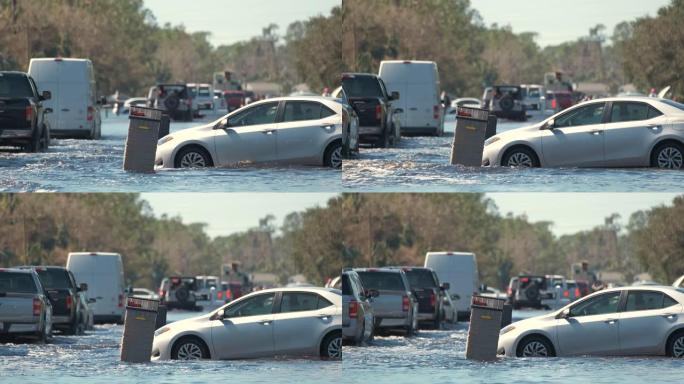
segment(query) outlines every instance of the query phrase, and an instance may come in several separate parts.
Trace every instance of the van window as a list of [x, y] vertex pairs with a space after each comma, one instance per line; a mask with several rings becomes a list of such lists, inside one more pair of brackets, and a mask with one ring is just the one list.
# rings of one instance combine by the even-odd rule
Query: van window
[[385, 290], [404, 291], [405, 287], [402, 279], [400, 273], [390, 272], [358, 272], [359, 275], [365, 288], [369, 290]]
[[7, 293], [7, 292], [18, 293], [37, 293], [37, 288], [32, 276], [26, 273], [6, 272], [0, 272], [0, 292]]

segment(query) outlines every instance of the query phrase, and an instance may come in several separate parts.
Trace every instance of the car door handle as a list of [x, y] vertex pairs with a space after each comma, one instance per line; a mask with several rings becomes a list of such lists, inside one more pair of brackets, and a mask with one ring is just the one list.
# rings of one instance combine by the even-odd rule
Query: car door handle
[[662, 129], [662, 126], [658, 124], [651, 124], [647, 126], [647, 128], [654, 131], [658, 131]]
[[263, 320], [258, 322], [260, 323], [258, 324], [265, 325], [270, 325], [272, 321], [270, 320]]
[[613, 325], [617, 323], [619, 321], [616, 319], [612, 319], [604, 321], [606, 324]]
[[669, 320], [675, 320], [677, 319], [677, 315], [675, 314], [667, 314], [663, 315], [663, 317]]
[[334, 126], [329, 124], [330, 125], [322, 125], [321, 128], [329, 132], [334, 130]]
[[317, 317], [322, 320], [327, 320], [331, 318], [331, 316], [329, 315], [321, 315]]
[[61, 109], [62, 112], [68, 112], [71, 110], [67, 108], [64, 109]]
[[595, 130], [590, 132], [589, 133], [589, 134], [597, 136], [603, 133], [603, 131], [601, 130]]
[[261, 132], [264, 134], [269, 135], [273, 135], [276, 131], [277, 130], [265, 130]]

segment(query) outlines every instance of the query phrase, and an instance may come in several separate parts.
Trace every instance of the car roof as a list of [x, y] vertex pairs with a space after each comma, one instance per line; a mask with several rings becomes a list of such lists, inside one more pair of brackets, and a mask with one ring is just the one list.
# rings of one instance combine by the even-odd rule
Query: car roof
[[15, 268], [22, 269], [52, 269], [67, 270], [67, 268], [66, 267], [58, 266], [49, 266], [38, 265], [34, 266], [18, 266]]
[[348, 76], [353, 76], [353, 77], [357, 76], [361, 77], [362, 76], [373, 77], [377, 78], [380, 76], [378, 75], [373, 73], [369, 73], [351, 72], [346, 72], [342, 74], [343, 79], [345, 76], [350, 77]]
[[354, 271], [359, 272], [376, 272], [395, 273], [403, 273], [403, 270], [397, 268], [387, 267], [383, 267], [379, 268], [355, 268]]
[[5, 75], [16, 75], [27, 76], [29, 75], [25, 72], [17, 71], [0, 71], [0, 74]]
[[338, 289], [321, 287], [316, 287], [304, 286], [302, 287], [291, 287], [273, 288], [252, 292], [253, 293], [289, 292], [319, 292], [334, 293], [338, 293], [339, 291]]
[[35, 270], [31, 269], [21, 269], [16, 267], [12, 267], [10, 268], [0, 268], [0, 272], [9, 272], [16, 273], [29, 274], [33, 274]]

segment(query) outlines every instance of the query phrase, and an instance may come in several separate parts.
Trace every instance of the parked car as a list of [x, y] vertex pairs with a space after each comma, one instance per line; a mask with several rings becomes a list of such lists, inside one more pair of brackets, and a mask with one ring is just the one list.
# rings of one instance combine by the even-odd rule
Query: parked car
[[115, 114], [119, 115], [124, 114], [129, 114], [131, 106], [135, 106], [146, 107], [148, 103], [148, 99], [146, 98], [131, 98], [126, 100], [123, 104], [121, 108], [116, 108], [115, 113]]
[[511, 278], [508, 289], [508, 300], [514, 309], [528, 308], [543, 309], [544, 307], [542, 303], [542, 293], [547, 287], [547, 281], [545, 276], [531, 275], [519, 275], [519, 276]]
[[51, 98], [45, 101], [44, 106], [53, 110], [48, 118], [52, 136], [57, 137], [67, 137], [84, 138], [92, 140], [99, 140], [101, 136], [101, 123], [100, 108], [101, 102], [98, 98], [94, 67], [91, 61], [87, 59], [63, 58], [43, 58], [31, 59], [28, 70], [29, 75], [34, 79], [39, 89], [50, 90]]
[[216, 293], [219, 288], [219, 277], [215, 276], [196, 276], [196, 284], [197, 288], [196, 297], [198, 301], [207, 301], [211, 304], [217, 298]]
[[31, 269], [12, 269], [0, 268], [0, 337], [33, 337], [42, 342], [50, 341], [52, 337], [52, 307], [36, 273]]
[[451, 104], [445, 114], [445, 119], [452, 122], [456, 120], [456, 116], [459, 108], [460, 107], [481, 108], [481, 101], [476, 98], [459, 98], [452, 101]]
[[520, 86], [510, 85], [496, 85], [491, 88], [491, 99], [486, 95], [483, 99], [489, 100], [488, 109], [498, 117], [512, 120], [525, 121], [527, 120], [527, 112], [524, 103], [523, 96], [523, 92]]
[[498, 289], [484, 285], [480, 287], [479, 294], [481, 296], [493, 298], [506, 300], [508, 299], [508, 295]]
[[192, 101], [192, 110], [194, 111], [195, 117], [200, 117], [200, 112], [208, 110], [213, 111], [214, 109], [214, 92], [212, 86], [209, 84], [196, 84], [192, 83], [187, 85]]
[[565, 296], [572, 302], [586, 295], [582, 293], [582, 289], [580, 288], [575, 280], [568, 280], [566, 281], [567, 293], [564, 292], [564, 296]]
[[458, 320], [466, 320], [470, 318], [470, 311], [472, 299], [472, 295], [479, 290], [479, 275], [477, 265], [476, 254], [465, 252], [430, 252], [426, 254], [424, 266], [433, 269], [437, 275], [440, 282], [449, 284], [448, 292], [457, 309]]
[[546, 98], [546, 93], [542, 85], [536, 85], [524, 84], [520, 86], [521, 88], [523, 100], [523, 104], [527, 113], [530, 114], [537, 114], [541, 113], [545, 111], [547, 107]]
[[[569, 293], [566, 280], [564, 276], [560, 275], [545, 275], [545, 285], [540, 293], [541, 297], [541, 304], [543, 308], [550, 309], [557, 309], [566, 305], [570, 302]], [[568, 292], [567, 296], [565, 292]]]
[[614, 355], [665, 356], [684, 358], [684, 291], [671, 287], [631, 287], [612, 289], [597, 292], [549, 314], [536, 317], [514, 323], [501, 330], [498, 347], [498, 354], [514, 357], [540, 357], [590, 355]]
[[35, 81], [27, 74], [19, 72], [12, 72], [0, 71], [0, 145], [18, 146], [29, 152], [47, 151], [50, 143], [51, 127], [46, 115], [53, 112], [52, 108], [45, 107], [45, 102], [51, 98], [51, 92], [44, 90], [40, 93]]
[[553, 116], [538, 124], [502, 133], [486, 140], [482, 165], [491, 166], [526, 167], [652, 167], [668, 169], [682, 169], [684, 162], [684, 104], [664, 99], [631, 97], [627, 98], [610, 98], [585, 102]]
[[403, 134], [426, 134], [440, 136], [444, 133], [444, 108], [440, 97], [441, 85], [437, 63], [429, 61], [420, 61], [401, 60], [397, 61], [382, 61], [379, 68], [379, 75], [391, 94], [398, 93], [402, 96], [393, 101]]
[[241, 283], [233, 282], [221, 282], [221, 289], [217, 293], [217, 300], [222, 301], [228, 303], [241, 297], [245, 292], [243, 285]]
[[197, 290], [198, 292], [197, 280], [195, 277], [171, 276], [162, 280], [159, 291], [161, 302], [169, 309], [178, 309], [194, 311], [199, 311], [203, 309], [197, 304], [198, 298]]
[[332, 97], [340, 101], [343, 106], [343, 136], [342, 140], [343, 142], [342, 153], [344, 158], [350, 158], [354, 154], [359, 153], [360, 141], [359, 131], [360, 125], [358, 116], [355, 110], [350, 104], [342, 87], [338, 87], [332, 94]]
[[232, 166], [244, 163], [277, 163], [325, 166], [340, 169], [342, 164], [342, 104], [334, 100], [321, 97], [306, 97], [302, 98], [275, 98], [254, 103], [209, 124], [172, 133], [159, 141], [156, 158], [156, 166], [168, 168], [192, 168], [218, 166]]
[[387, 89], [382, 79], [376, 75], [365, 73], [344, 73], [342, 77], [342, 87], [349, 103], [356, 111], [359, 121], [359, 138], [362, 143], [368, 143], [383, 148], [387, 148], [394, 144], [395, 131], [397, 128], [394, 124], [393, 114], [403, 112], [392, 105], [400, 99], [399, 92], [388, 93]]
[[442, 297], [442, 320], [447, 323], [454, 324], [458, 322], [458, 310], [456, 307], [451, 295], [445, 293]]
[[68, 255], [66, 268], [73, 273], [77, 284], [86, 283], [88, 288], [87, 295], [91, 304], [95, 324], [110, 323], [123, 324], [124, 320], [125, 292], [124, 273], [121, 255], [117, 253], [87, 252], [75, 252]]
[[428, 323], [431, 328], [435, 329], [439, 329], [441, 325], [443, 313], [442, 308], [442, 296], [445, 295], [449, 288], [449, 283], [445, 283], [441, 284], [436, 274], [431, 268], [417, 267], [391, 267], [403, 270], [409, 283], [409, 288], [416, 297], [419, 309], [417, 314], [419, 323]]
[[151, 290], [144, 288], [132, 288], [128, 293], [128, 297], [133, 297], [145, 299], [150, 300], [159, 300], [160, 298], [158, 294]]
[[378, 291], [365, 289], [358, 273], [352, 270], [344, 270], [340, 277], [342, 296], [342, 325], [343, 339], [357, 345], [359, 345], [372, 340], [374, 336], [374, 330], [375, 318], [372, 305], [373, 300], [379, 295]]
[[374, 328], [376, 333], [398, 330], [404, 331], [407, 336], [414, 336], [418, 329], [418, 302], [415, 296], [411, 291], [407, 277], [402, 270], [381, 268], [360, 268], [354, 270], [359, 276], [364, 288], [378, 292], [378, 296], [373, 300], [371, 304], [375, 318]]
[[214, 102], [214, 109], [217, 110], [222, 109], [220, 110], [227, 109], [226, 99], [224, 95], [223, 91], [218, 90], [214, 90], [213, 96]]
[[172, 323], [156, 330], [152, 351], [152, 360], [193, 360], [204, 359], [223, 360], [281, 356], [311, 356], [340, 359], [342, 355], [342, 329], [341, 322], [342, 308], [341, 291], [332, 289], [320, 288], [281, 288], [259, 291], [247, 295], [205, 315]]
[[20, 266], [15, 269], [30, 270], [34, 270], [37, 274], [43, 288], [47, 295], [52, 307], [52, 323], [53, 329], [59, 330], [68, 335], [82, 335], [88, 326], [88, 314], [82, 312], [83, 306], [79, 305], [88, 288], [87, 284], [83, 283], [78, 286], [72, 273], [63, 267], [49, 266]]
[[148, 106], [154, 108], [162, 110], [169, 114], [170, 119], [185, 121], [192, 121], [194, 116], [193, 101], [190, 90], [186, 84], [158, 84], [150, 89], [148, 95]]

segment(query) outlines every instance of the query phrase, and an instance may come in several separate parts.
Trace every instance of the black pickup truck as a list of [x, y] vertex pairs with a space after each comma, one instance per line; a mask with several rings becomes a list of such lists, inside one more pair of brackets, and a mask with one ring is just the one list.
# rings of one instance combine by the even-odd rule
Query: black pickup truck
[[342, 86], [348, 101], [357, 113], [359, 120], [359, 137], [361, 142], [373, 144], [382, 148], [386, 148], [395, 143], [396, 134], [395, 129], [399, 129], [395, 123], [394, 114], [402, 111], [392, 108], [392, 101], [398, 100], [400, 96], [398, 92], [388, 94], [385, 84], [379, 76], [373, 74], [359, 73], [344, 73], [342, 77]]
[[29, 152], [36, 152], [47, 150], [50, 140], [50, 127], [45, 114], [52, 112], [51, 108], [43, 108], [42, 101], [51, 99], [51, 92], [45, 91], [40, 95], [33, 79], [25, 73], [0, 71], [0, 146], [18, 146]]

